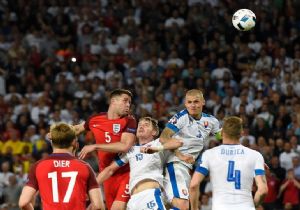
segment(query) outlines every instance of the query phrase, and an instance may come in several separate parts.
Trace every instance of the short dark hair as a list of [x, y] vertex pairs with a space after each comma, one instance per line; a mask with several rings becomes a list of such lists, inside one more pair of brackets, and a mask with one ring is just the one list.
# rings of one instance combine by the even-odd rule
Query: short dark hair
[[62, 148], [66, 148], [70, 147], [74, 139], [76, 139], [75, 129], [72, 126], [62, 122], [60, 123], [59, 123], [51, 125], [50, 130], [51, 139], [52, 143], [55, 147]]
[[131, 97], [132, 100], [133, 96], [133, 93], [132, 95], [131, 91], [124, 89], [117, 89], [113, 90], [110, 94], [110, 99], [112, 99], [114, 97], [119, 96], [123, 94], [125, 94]]

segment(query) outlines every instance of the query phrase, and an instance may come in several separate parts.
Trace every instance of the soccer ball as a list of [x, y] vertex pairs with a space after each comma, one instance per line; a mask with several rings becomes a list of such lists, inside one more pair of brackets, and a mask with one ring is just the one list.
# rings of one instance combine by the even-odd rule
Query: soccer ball
[[250, 30], [255, 26], [256, 22], [256, 17], [254, 13], [251, 10], [247, 9], [239, 9], [233, 14], [232, 21], [233, 26], [240, 31], [246, 31]]

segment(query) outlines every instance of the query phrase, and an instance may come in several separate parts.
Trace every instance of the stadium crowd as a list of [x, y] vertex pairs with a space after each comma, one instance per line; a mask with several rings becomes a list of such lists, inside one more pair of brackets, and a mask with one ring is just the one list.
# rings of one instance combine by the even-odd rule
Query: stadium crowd
[[[267, 177], [269, 192], [261, 209], [299, 209], [300, 183], [300, 16], [297, 12], [300, 8], [300, 2], [295, 0], [264, 0], [256, 1], [234, 0], [188, 0], [184, 1], [172, 0], [78, 0], [0, 0], [0, 7], [0, 204], [0, 209], [17, 209], [17, 202], [31, 164], [51, 153], [51, 147], [46, 137], [50, 124], [61, 121], [76, 125], [92, 114], [107, 110], [108, 104], [108, 95], [114, 88], [128, 88], [134, 93], [134, 105], [131, 112], [137, 117], [151, 116], [159, 120], [161, 130], [172, 115], [183, 108], [183, 99], [186, 89], [200, 88], [205, 94], [206, 101], [205, 112], [215, 115], [221, 122], [226, 115], [238, 115], [244, 120], [245, 132], [240, 143], [261, 152], [270, 168]], [[241, 7], [250, 9], [255, 12], [257, 19], [256, 27], [251, 32], [238, 32], [231, 24], [232, 13]], [[209, 180], [201, 188], [201, 210], [210, 210], [211, 186]], [[89, 132], [79, 138], [81, 145], [93, 143], [93, 137]], [[97, 163], [91, 155], [87, 160], [97, 172]], [[219, 144], [213, 137], [207, 146], [211, 148]], [[36, 209], [41, 204], [37, 200]], [[294, 180], [287, 185], [287, 180]]]

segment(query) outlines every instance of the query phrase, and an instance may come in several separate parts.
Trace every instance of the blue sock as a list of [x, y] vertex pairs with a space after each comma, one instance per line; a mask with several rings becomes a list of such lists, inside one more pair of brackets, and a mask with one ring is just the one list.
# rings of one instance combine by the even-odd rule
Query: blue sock
[[181, 210], [179, 208], [173, 207], [169, 210]]

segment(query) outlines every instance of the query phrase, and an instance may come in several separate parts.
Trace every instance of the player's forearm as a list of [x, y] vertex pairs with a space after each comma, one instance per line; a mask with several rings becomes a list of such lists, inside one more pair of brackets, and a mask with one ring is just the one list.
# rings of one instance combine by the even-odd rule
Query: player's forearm
[[180, 141], [177, 139], [171, 139], [170, 141], [166, 141], [164, 145], [163, 143], [163, 148], [166, 150], [173, 150], [177, 149], [183, 145], [182, 141]]
[[198, 210], [199, 206], [198, 208], [199, 204], [199, 195], [200, 197], [199, 189], [198, 189], [195, 187], [191, 186], [189, 190], [190, 196], [191, 210]]
[[130, 150], [131, 145], [126, 144], [122, 142], [114, 142], [116, 143], [104, 144], [98, 144], [95, 146], [97, 151], [98, 150], [107, 152], [118, 153], [124, 153], [128, 152], [129, 148]]
[[114, 170], [112, 170], [112, 169], [108, 167], [106, 168], [102, 171], [100, 172], [102, 173], [99, 173], [96, 179], [97, 179], [98, 184], [102, 184], [103, 182], [109, 178], [114, 174]]
[[255, 194], [254, 199], [254, 201], [255, 207], [259, 206], [263, 201], [265, 197], [266, 196], [268, 191], [267, 188], [265, 189], [258, 189]]
[[102, 196], [100, 189], [101, 188], [94, 188], [89, 191], [89, 195], [91, 203], [91, 208], [88, 209], [99, 210], [105, 210], [105, 208]]
[[76, 136], [77, 136], [84, 132], [85, 131], [85, 127], [84, 126], [85, 122], [83, 122], [77, 125], [75, 125], [73, 126], [75, 131]]
[[32, 203], [29, 203], [29, 204], [21, 206], [22, 205], [19, 205], [20, 209], [23, 210], [34, 210]]

